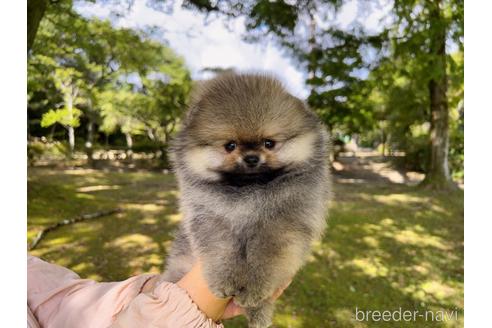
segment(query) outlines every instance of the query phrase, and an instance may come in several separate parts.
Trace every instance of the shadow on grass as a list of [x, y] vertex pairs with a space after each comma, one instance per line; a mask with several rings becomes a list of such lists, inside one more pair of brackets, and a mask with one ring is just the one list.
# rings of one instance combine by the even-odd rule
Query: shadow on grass
[[[315, 246], [312, 258], [298, 275], [277, 306], [276, 327], [463, 327], [463, 193], [436, 195], [419, 189], [395, 185], [379, 186], [353, 185], [335, 185], [335, 198], [332, 203], [328, 229], [321, 243]], [[445, 322], [432, 321], [419, 317], [413, 322], [389, 322], [355, 321], [356, 308], [360, 310], [417, 310], [425, 315], [426, 310], [436, 314], [440, 311], [458, 311], [458, 319]]]
[[[274, 326], [282, 327], [463, 327], [463, 192], [437, 194], [416, 188], [393, 184], [335, 184], [335, 198], [332, 202], [326, 234], [321, 242], [315, 245], [312, 256], [277, 303]], [[29, 192], [29, 230], [82, 213], [123, 206], [124, 213], [62, 228], [48, 235], [34, 254], [74, 270], [82, 276], [99, 280], [121, 280], [140, 273], [161, 271], [168, 247], [172, 239], [171, 233], [179, 221], [176, 187], [172, 176], [153, 173], [104, 173], [93, 171], [75, 173], [70, 171], [61, 173], [48, 170], [30, 171]], [[411, 322], [389, 322], [355, 321], [356, 308], [360, 310], [418, 310], [422, 315], [431, 310], [435, 315], [439, 311], [459, 311], [458, 320], [440, 321], [426, 321], [422, 316]], [[226, 322], [226, 327], [247, 327], [244, 317]]]
[[87, 172], [83, 174], [54, 176], [43, 171], [33, 172], [29, 185], [29, 217], [28, 222], [31, 238], [42, 227], [65, 218], [112, 208], [121, 207], [124, 211], [119, 214], [66, 226], [49, 233], [32, 254], [72, 269], [83, 277], [101, 281], [122, 280], [139, 273], [152, 272], [157, 273], [162, 271], [167, 248], [172, 240], [172, 232], [179, 221], [175, 186], [173, 178], [162, 174], [127, 174], [102, 174], [95, 172]]

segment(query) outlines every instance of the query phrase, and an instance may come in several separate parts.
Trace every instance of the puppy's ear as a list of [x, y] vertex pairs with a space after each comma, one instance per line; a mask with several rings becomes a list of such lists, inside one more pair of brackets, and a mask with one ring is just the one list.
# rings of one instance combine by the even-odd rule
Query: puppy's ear
[[200, 107], [202, 107], [207, 98], [207, 93], [217, 93], [217, 90], [228, 90], [230, 87], [230, 85], [235, 83], [234, 81], [239, 75], [232, 69], [228, 69], [224, 71], [217, 73], [215, 77], [207, 80], [196, 81], [192, 89], [190, 97], [190, 104], [186, 115], [186, 119], [188, 119], [198, 111]]
[[299, 98], [293, 96], [294, 100], [295, 103], [297, 107], [305, 111], [309, 112], [313, 112], [311, 108], [309, 106], [306, 101], [302, 100]]
[[208, 81], [196, 81], [193, 86], [190, 95], [190, 102], [187, 110], [185, 116], [185, 121], [189, 121], [191, 116], [198, 110], [200, 101], [202, 98], [204, 94], [207, 87], [206, 85]]

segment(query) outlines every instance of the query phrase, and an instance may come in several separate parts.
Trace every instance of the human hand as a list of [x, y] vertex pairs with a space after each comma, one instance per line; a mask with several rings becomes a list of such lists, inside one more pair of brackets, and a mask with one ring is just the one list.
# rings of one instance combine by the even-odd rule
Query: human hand
[[[203, 276], [203, 270], [201, 262], [199, 260], [193, 267], [191, 271], [186, 274], [181, 280], [177, 282], [177, 285], [186, 290], [188, 294], [201, 311], [214, 320], [228, 319], [240, 315], [244, 315], [244, 309], [235, 304], [232, 298], [218, 298], [211, 292]], [[287, 283], [276, 290], [270, 299], [273, 302], [281, 295], [291, 282], [291, 279]]]
[[[234, 299], [230, 299], [221, 318], [223, 320], [232, 318], [240, 315], [244, 315], [246, 313], [245, 312], [244, 308], [243, 308], [238, 305], [234, 303]], [[278, 298], [281, 296], [285, 289], [289, 286], [292, 281], [292, 279], [285, 284], [276, 290], [270, 299], [271, 302], [273, 302]]]

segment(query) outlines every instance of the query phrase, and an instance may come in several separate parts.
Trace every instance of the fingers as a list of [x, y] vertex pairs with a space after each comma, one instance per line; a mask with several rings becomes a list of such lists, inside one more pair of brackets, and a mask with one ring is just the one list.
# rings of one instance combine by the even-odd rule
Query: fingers
[[[241, 307], [234, 303], [234, 301], [232, 298], [227, 305], [223, 315], [222, 315], [221, 319], [226, 320], [224, 319], [229, 319], [240, 315], [244, 315], [245, 314], [245, 310]], [[292, 279], [276, 290], [270, 299], [273, 303], [277, 298], [281, 296], [285, 289], [289, 286], [292, 281]]]
[[236, 304], [235, 304], [233, 300], [231, 300], [226, 307], [224, 314], [223, 313], [222, 319], [227, 319], [232, 318], [236, 316], [242, 315], [245, 313], [244, 309], [239, 306]]

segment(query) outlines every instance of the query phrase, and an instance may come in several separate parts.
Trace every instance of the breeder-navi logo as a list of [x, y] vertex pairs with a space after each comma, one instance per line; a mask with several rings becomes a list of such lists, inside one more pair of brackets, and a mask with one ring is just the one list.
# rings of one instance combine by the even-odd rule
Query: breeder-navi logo
[[446, 311], [432, 311], [428, 310], [424, 311], [416, 310], [403, 310], [401, 307], [396, 310], [361, 310], [356, 307], [355, 312], [355, 321], [371, 321], [376, 322], [383, 321], [387, 322], [392, 321], [398, 322], [399, 321], [405, 321], [407, 322], [420, 320], [429, 321], [444, 322], [458, 319], [458, 310]]

